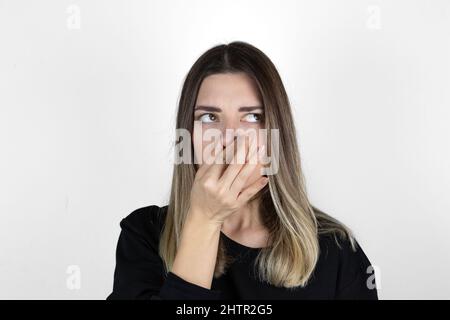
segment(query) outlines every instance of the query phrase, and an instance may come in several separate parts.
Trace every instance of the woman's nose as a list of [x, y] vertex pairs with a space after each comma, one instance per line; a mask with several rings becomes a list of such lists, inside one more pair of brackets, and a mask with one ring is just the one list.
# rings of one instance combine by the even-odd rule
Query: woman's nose
[[233, 149], [237, 149], [239, 144], [243, 143], [246, 147], [246, 148], [250, 148], [251, 143], [252, 144], [256, 145], [257, 141], [257, 137], [256, 134], [253, 134], [247, 130], [243, 128], [227, 128], [229, 129], [222, 132], [222, 138], [223, 148], [231, 147], [234, 143]]
[[232, 144], [235, 139], [236, 135], [236, 131], [233, 129], [232, 129], [229, 128], [222, 131], [222, 136], [223, 146], [224, 148]]
[[227, 146], [231, 144], [239, 133], [240, 123], [240, 121], [225, 121], [223, 127], [221, 131], [223, 147], [225, 148]]

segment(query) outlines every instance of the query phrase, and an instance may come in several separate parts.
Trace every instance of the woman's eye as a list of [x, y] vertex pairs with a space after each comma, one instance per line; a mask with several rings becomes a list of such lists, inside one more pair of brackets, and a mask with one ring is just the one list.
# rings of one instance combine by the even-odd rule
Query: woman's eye
[[245, 121], [252, 122], [257, 122], [261, 121], [262, 117], [262, 114], [256, 113], [249, 113], [251, 114], [247, 114], [244, 118], [247, 120]]
[[208, 113], [201, 115], [199, 118], [199, 119], [201, 122], [210, 123], [216, 121], [216, 117], [215, 115], [210, 113]]

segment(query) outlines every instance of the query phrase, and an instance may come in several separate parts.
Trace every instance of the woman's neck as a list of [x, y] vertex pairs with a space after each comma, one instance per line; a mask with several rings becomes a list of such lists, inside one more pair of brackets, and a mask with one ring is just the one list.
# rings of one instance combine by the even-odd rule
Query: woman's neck
[[223, 226], [223, 230], [227, 230], [234, 233], [236, 232], [250, 230], [261, 231], [259, 230], [264, 229], [264, 225], [261, 218], [260, 209], [260, 204], [258, 201], [254, 201], [249, 203], [243, 207], [238, 211], [230, 216], [224, 221]]

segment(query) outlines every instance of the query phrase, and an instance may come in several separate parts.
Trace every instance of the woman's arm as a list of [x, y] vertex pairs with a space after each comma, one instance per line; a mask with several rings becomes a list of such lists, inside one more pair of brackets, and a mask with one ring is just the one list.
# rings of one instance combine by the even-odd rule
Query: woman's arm
[[204, 213], [198, 211], [190, 211], [187, 215], [181, 236], [180, 243], [173, 265], [171, 272], [177, 275], [187, 281], [196, 284], [210, 290], [212, 282], [215, 266], [217, 254], [220, 235], [221, 225], [217, 223], [212, 223], [206, 219]]
[[[221, 228], [224, 220], [229, 216], [239, 210], [254, 195], [265, 186], [268, 180], [264, 177], [242, 190], [246, 182], [256, 167], [258, 153], [264, 150], [256, 148], [252, 154], [248, 154], [249, 148], [243, 143], [238, 146], [231, 162], [225, 169], [225, 165], [217, 160], [223, 159], [225, 149], [218, 151], [213, 163], [202, 165], [196, 174], [191, 192], [190, 207], [181, 234], [180, 242], [171, 271], [180, 277], [190, 282], [207, 289], [211, 288], [217, 255]], [[244, 151], [244, 163], [237, 162], [237, 157], [242, 155]]]

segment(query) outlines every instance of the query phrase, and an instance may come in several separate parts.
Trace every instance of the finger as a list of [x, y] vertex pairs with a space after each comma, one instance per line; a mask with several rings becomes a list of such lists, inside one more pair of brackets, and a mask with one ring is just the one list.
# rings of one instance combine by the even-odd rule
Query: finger
[[235, 194], [237, 194], [242, 191], [243, 188], [254, 171], [258, 166], [258, 162], [257, 161], [261, 155], [264, 151], [265, 146], [261, 146], [256, 152], [255, 151], [249, 160], [249, 161], [242, 169], [236, 177], [232, 183], [232, 184], [229, 190]]
[[237, 201], [241, 203], [241, 204], [245, 204], [252, 197], [260, 191], [268, 183], [269, 179], [268, 177], [262, 177], [259, 179], [240, 193], [237, 199]]
[[225, 152], [228, 151], [221, 146], [220, 145], [220, 149], [217, 154], [217, 155], [214, 160], [213, 163], [209, 164], [209, 166], [204, 176], [208, 176], [218, 181], [223, 172], [226, 166], [226, 156]]
[[213, 165], [214, 163], [219, 162], [223, 162], [223, 149], [220, 142], [219, 142], [214, 145], [214, 151], [215, 155], [213, 156], [210, 154], [207, 155], [205, 160], [198, 170], [197, 171], [196, 176], [199, 180], [200, 179], [206, 174]]
[[[233, 163], [233, 160], [235, 156], [235, 146], [237, 141], [237, 137], [234, 137], [232, 142], [231, 143], [226, 145], [226, 164], [230, 164]], [[238, 147], [236, 148], [239, 148], [239, 144]]]
[[[219, 181], [225, 188], [230, 189], [231, 186], [234, 180], [239, 173], [242, 168], [245, 164], [245, 161], [248, 155], [248, 150], [251, 149], [246, 147], [245, 140], [244, 143], [239, 144], [236, 152], [231, 160], [231, 162], [225, 170], [222, 176]], [[250, 147], [252, 144], [254, 139], [250, 139]], [[245, 152], [244, 157], [241, 156], [243, 152]], [[244, 160], [242, 162], [242, 157]]]

